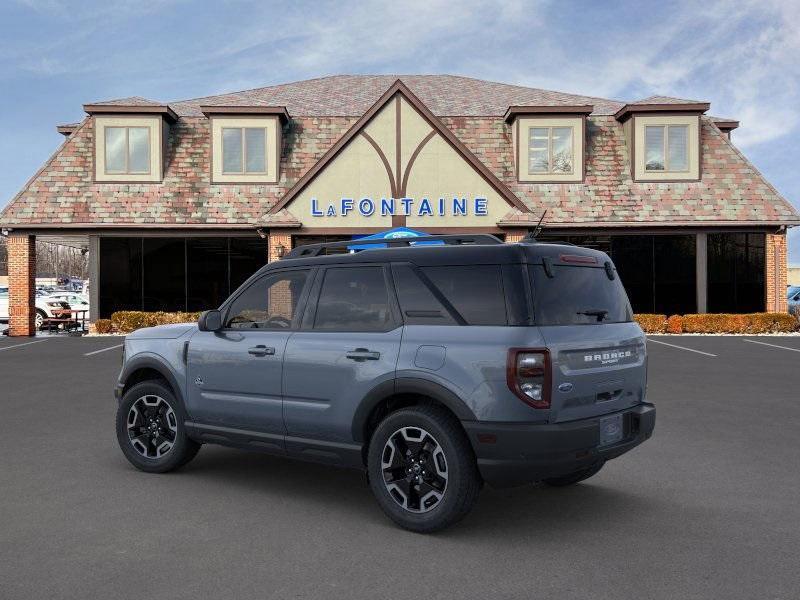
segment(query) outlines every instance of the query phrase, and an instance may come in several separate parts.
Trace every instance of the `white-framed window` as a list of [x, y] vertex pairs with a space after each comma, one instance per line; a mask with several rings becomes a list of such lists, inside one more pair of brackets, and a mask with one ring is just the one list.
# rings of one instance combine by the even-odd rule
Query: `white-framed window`
[[574, 170], [573, 135], [574, 135], [573, 127], [539, 127], [535, 126], [528, 129], [528, 171], [529, 175], [552, 174], [572, 174]]
[[645, 171], [652, 172], [687, 172], [690, 166], [689, 155], [689, 125], [678, 124], [680, 125], [648, 125], [644, 126], [645, 150]]
[[150, 146], [151, 130], [149, 126], [105, 126], [104, 131], [104, 171], [106, 175], [141, 175], [150, 173], [151, 165], [151, 150]]
[[226, 175], [233, 174], [267, 174], [267, 151], [268, 135], [266, 127], [222, 127], [222, 173]]

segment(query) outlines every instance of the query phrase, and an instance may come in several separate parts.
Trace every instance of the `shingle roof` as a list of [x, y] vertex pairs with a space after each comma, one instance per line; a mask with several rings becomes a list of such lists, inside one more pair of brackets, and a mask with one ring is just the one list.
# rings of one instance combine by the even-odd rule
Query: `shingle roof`
[[129, 97], [89, 103], [86, 104], [95, 105], [122, 106], [161, 106], [163, 103], [157, 101], [144, 98], [143, 97], [133, 96], [134, 97]]
[[625, 104], [619, 101], [499, 83], [452, 75], [336, 75], [321, 78], [169, 103], [170, 107], [180, 116], [201, 116], [200, 105], [220, 105], [231, 104], [244, 105], [285, 106], [291, 115], [318, 116], [362, 116], [398, 78], [408, 86], [436, 116], [502, 116], [510, 105], [571, 105], [592, 104], [596, 114], [613, 114]]
[[[93, 120], [89, 116], [0, 215], [0, 223], [9, 226], [192, 226], [253, 227], [260, 225], [289, 225], [296, 221], [287, 211], [267, 215], [286, 193], [394, 82], [395, 76], [337, 76], [170, 104], [183, 117], [171, 126], [162, 185], [93, 183]], [[715, 225], [800, 223], [800, 216], [713, 124], [710, 117], [702, 117], [702, 180], [678, 183], [638, 183], [631, 181], [629, 157], [622, 126], [612, 115], [624, 105], [620, 102], [532, 89], [453, 76], [410, 76], [400, 78], [461, 142], [538, 217], [547, 208], [547, 226], [593, 226], [702, 224]], [[242, 104], [247, 102], [286, 106], [293, 118], [285, 128], [278, 184], [211, 185], [209, 176], [210, 144], [209, 121], [199, 113], [200, 104]], [[516, 182], [510, 128], [502, 118], [509, 105], [543, 105], [548, 103], [593, 104], [596, 111], [587, 119], [586, 180], [576, 184], [537, 184]], [[523, 223], [531, 217], [510, 209], [504, 221]]]
[[646, 98], [627, 103], [632, 105], [645, 104], [704, 104], [705, 101], [684, 99], [674, 97], [657, 95], [653, 95]]

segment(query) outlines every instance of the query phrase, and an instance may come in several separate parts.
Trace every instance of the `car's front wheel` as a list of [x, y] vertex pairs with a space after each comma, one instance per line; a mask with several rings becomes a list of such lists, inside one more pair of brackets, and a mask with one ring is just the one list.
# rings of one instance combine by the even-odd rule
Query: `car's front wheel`
[[35, 309], [35, 327], [37, 331], [43, 328], [44, 321], [47, 317], [44, 311], [40, 309]]
[[188, 438], [184, 425], [185, 417], [182, 407], [168, 386], [159, 381], [145, 381], [132, 386], [123, 396], [118, 408], [116, 419], [117, 438], [123, 453], [130, 463], [142, 471], [161, 473], [176, 469], [189, 462], [198, 452], [200, 444]]
[[473, 451], [457, 420], [444, 410], [434, 406], [420, 406], [403, 409], [390, 414], [379, 424], [370, 441], [368, 463], [370, 486], [381, 508], [394, 522], [406, 529], [417, 532], [428, 533], [443, 529], [457, 522], [469, 513], [477, 499], [481, 486], [481, 481]]

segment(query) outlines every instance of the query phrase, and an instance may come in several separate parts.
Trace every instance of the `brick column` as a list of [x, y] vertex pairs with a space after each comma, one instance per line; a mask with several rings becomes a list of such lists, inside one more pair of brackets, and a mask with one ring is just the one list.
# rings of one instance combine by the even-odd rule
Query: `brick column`
[[292, 248], [292, 243], [290, 230], [270, 230], [268, 241], [268, 262], [273, 262], [280, 259], [278, 252], [279, 246], [283, 246], [285, 252], [288, 253]]
[[509, 229], [505, 231], [505, 239], [506, 243], [515, 243], [520, 241], [527, 235], [528, 231], [527, 229]]
[[786, 294], [787, 282], [787, 246], [785, 233], [778, 234], [766, 234], [765, 247], [765, 310], [769, 312], [788, 312], [788, 307]]
[[9, 308], [9, 336], [28, 336], [35, 335], [35, 288], [36, 266], [35, 237], [31, 235], [11, 234], [8, 238]]

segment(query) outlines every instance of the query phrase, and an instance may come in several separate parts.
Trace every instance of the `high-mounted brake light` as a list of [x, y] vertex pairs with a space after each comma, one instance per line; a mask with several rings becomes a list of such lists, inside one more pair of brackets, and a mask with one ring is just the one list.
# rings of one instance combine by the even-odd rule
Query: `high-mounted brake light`
[[577, 255], [568, 255], [564, 254], [559, 257], [561, 262], [569, 263], [582, 264], [597, 264], [597, 259], [591, 256]]
[[511, 348], [508, 353], [507, 364], [507, 383], [512, 392], [521, 400], [533, 408], [545, 409], [550, 407], [551, 393], [551, 366], [549, 352], [545, 349]]

